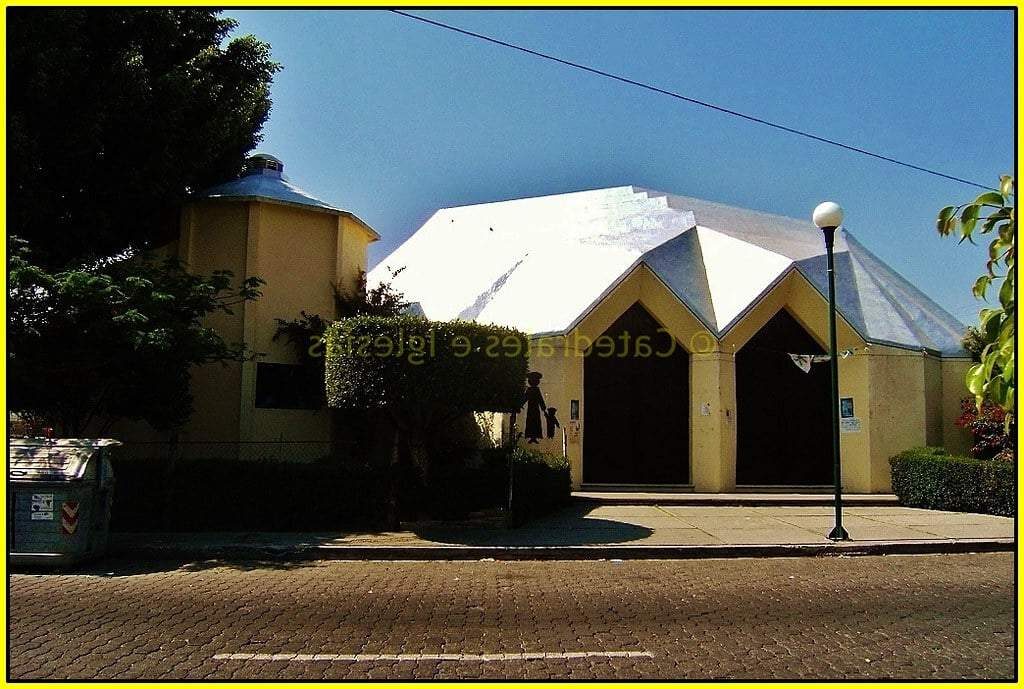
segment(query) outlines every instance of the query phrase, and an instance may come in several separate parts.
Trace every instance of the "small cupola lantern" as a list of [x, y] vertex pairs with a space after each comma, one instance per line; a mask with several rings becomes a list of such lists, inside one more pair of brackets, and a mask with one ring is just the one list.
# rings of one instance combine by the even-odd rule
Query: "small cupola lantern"
[[242, 176], [259, 175], [267, 175], [277, 177], [282, 177], [284, 166], [281, 160], [269, 154], [261, 153], [257, 153], [247, 158]]

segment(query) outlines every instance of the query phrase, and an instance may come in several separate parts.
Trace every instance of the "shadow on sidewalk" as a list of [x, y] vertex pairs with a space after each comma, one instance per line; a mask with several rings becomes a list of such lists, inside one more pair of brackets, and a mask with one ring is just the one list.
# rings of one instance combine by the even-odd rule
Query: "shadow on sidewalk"
[[541, 518], [516, 528], [492, 528], [452, 527], [436, 524], [425, 526], [411, 525], [413, 533], [419, 538], [437, 543], [472, 546], [507, 546], [511, 547], [540, 546], [565, 546], [627, 543], [649, 537], [654, 531], [649, 528], [612, 520], [592, 518], [586, 519], [572, 515], [557, 514], [551, 517]]
[[617, 545], [626, 545], [646, 539], [654, 533], [654, 529], [622, 521], [589, 517], [592, 506], [570, 505], [517, 527], [506, 528], [501, 519], [474, 519], [461, 522], [436, 522], [402, 523], [403, 530], [394, 532], [379, 531], [298, 533], [283, 532], [113, 533], [110, 553], [102, 559], [62, 568], [20, 566], [11, 568], [16, 573], [114, 577], [167, 572], [199, 572], [219, 568], [241, 571], [274, 570], [295, 570], [318, 566], [317, 560], [330, 559], [347, 550], [379, 549], [383, 551], [411, 548], [426, 551], [452, 546], [512, 548]]

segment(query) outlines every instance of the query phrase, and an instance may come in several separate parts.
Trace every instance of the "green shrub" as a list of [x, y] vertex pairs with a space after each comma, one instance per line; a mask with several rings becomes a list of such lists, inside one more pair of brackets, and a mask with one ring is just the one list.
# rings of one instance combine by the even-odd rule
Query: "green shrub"
[[474, 465], [456, 464], [433, 470], [431, 482], [423, 486], [423, 494], [417, 504], [431, 517], [439, 519], [454, 519], [461, 518], [474, 511], [489, 509], [507, 510], [509, 505], [509, 461], [511, 457], [513, 476], [512, 509], [508, 516], [508, 523], [518, 525], [563, 505], [570, 499], [571, 485], [568, 462], [563, 458], [525, 449], [494, 448], [481, 451], [480, 461]]
[[510, 524], [517, 525], [553, 510], [567, 503], [571, 495], [571, 483], [569, 463], [565, 458], [517, 447], [512, 453], [513, 468], [511, 509], [508, 516]]
[[890, 459], [893, 492], [899, 497], [900, 503], [911, 507], [1012, 516], [1014, 512], [1016, 480], [1016, 463], [996, 460], [981, 460], [950, 455], [940, 448], [921, 447], [905, 451]]
[[432, 469], [429, 484], [425, 485], [423, 498], [420, 503], [423, 509], [430, 517], [438, 519], [457, 519], [462, 518], [475, 511], [498, 508], [504, 505], [506, 499], [507, 471], [502, 464], [488, 463], [477, 466], [467, 466], [463, 464], [448, 465]]
[[376, 417], [375, 426], [382, 454], [392, 454], [397, 447], [400, 464], [421, 468], [426, 488], [411, 503], [408, 495], [388, 500], [388, 505], [398, 503], [405, 514], [425, 510], [450, 519], [476, 508], [481, 486], [465, 485], [486, 480], [462, 468], [463, 462], [453, 461], [451, 448], [445, 441], [445, 432], [471, 412], [513, 412], [522, 406], [530, 343], [526, 334], [513, 329], [464, 321], [433, 321], [417, 316], [383, 316], [359, 315], [330, 324], [325, 334], [326, 356], [325, 381], [328, 406], [338, 409], [366, 410]]

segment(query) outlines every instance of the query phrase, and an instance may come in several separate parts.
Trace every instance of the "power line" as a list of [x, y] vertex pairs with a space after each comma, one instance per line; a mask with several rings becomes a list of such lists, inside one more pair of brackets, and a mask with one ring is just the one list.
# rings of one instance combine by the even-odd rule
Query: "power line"
[[489, 36], [400, 10], [390, 9], [393, 13], [413, 20], [521, 52], [526, 54], [644, 89], [749, 121], [877, 159], [945, 179], [987, 190], [996, 190], [994, 187], [954, 176], [935, 170], [920, 166], [821, 136], [720, 106], [646, 83], [534, 50]]

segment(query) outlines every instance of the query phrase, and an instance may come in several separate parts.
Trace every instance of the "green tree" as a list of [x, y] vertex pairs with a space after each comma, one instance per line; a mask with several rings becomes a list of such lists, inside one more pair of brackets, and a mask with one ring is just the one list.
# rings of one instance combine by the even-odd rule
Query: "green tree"
[[435, 482], [435, 473], [445, 462], [445, 432], [455, 420], [476, 411], [515, 412], [522, 404], [529, 352], [529, 337], [517, 330], [465, 321], [439, 322], [416, 316], [354, 316], [329, 325], [326, 332], [326, 389], [328, 405], [337, 409], [367, 411], [368, 423], [373, 426], [372, 440], [376, 462], [389, 464], [390, 489], [389, 524], [397, 523], [399, 482], [419, 470], [429, 486]]
[[8, 193], [8, 233], [30, 241], [38, 263], [59, 270], [86, 256], [105, 257], [132, 248], [143, 249], [178, 235], [178, 207], [187, 193], [233, 177], [242, 169], [245, 154], [257, 145], [271, 106], [269, 86], [279, 65], [271, 60], [269, 46], [249, 35], [227, 40], [236, 23], [212, 9], [66, 8], [10, 8], [7, 13]]
[[[393, 280], [404, 268], [391, 271], [390, 279], [380, 283], [371, 289], [367, 289], [367, 276], [365, 271], [360, 271], [356, 289], [351, 293], [332, 283], [336, 314], [342, 318], [365, 315], [387, 317], [400, 315], [409, 305], [403, 294], [393, 287]], [[320, 394], [324, 395], [324, 335], [332, 320], [323, 318], [320, 314], [310, 314], [303, 310], [299, 318], [291, 320], [275, 319], [277, 326], [273, 340], [284, 339], [295, 351], [298, 361], [311, 372], [311, 377], [319, 381]]]
[[981, 357], [986, 344], [978, 328], [972, 325], [967, 327], [964, 335], [961, 340], [961, 345], [964, 350], [968, 352], [976, 363], [981, 361]]
[[395, 269], [389, 269], [389, 278], [368, 289], [366, 271], [360, 271], [355, 292], [349, 293], [337, 284], [332, 285], [336, 313], [341, 318], [363, 315], [387, 317], [401, 315], [410, 305], [403, 294], [392, 285], [396, 277], [405, 270], [405, 266]]
[[1006, 427], [1013, 423], [1016, 386], [1015, 353], [1015, 252], [1016, 230], [1015, 205], [1015, 182], [1011, 176], [1001, 176], [999, 190], [980, 194], [973, 202], [943, 208], [938, 215], [937, 228], [941, 236], [956, 235], [963, 241], [974, 243], [978, 234], [990, 236], [986, 272], [976, 280], [972, 290], [976, 298], [987, 300], [990, 290], [997, 291], [998, 305], [982, 309], [979, 315], [978, 335], [972, 341], [974, 347], [981, 347], [978, 362], [969, 369], [966, 379], [967, 388], [975, 397], [979, 410], [986, 399], [998, 404], [1006, 413]]
[[102, 435], [116, 419], [144, 420], [157, 429], [171, 429], [183, 423], [191, 415], [190, 368], [195, 365], [240, 360], [249, 354], [241, 344], [225, 342], [218, 333], [202, 324], [211, 313], [231, 313], [232, 306], [258, 297], [262, 281], [252, 277], [233, 287], [232, 273], [220, 270], [209, 276], [191, 275], [174, 259], [159, 262], [141, 257], [122, 257], [55, 272], [35, 263], [24, 241], [12, 239], [8, 279], [8, 407], [37, 424], [54, 426], [62, 436], [78, 436], [88, 432]]
[[271, 106], [269, 87], [280, 66], [271, 60], [269, 46], [251, 36], [229, 38], [237, 23], [212, 9], [67, 8], [11, 8], [7, 15], [9, 312], [8, 370], [10, 408], [70, 435], [103, 431], [117, 418], [145, 420], [161, 430], [179, 426], [190, 414], [189, 369], [195, 365], [245, 357], [243, 346], [227, 342], [203, 323], [206, 316], [258, 296], [259, 280], [251, 277], [236, 284], [228, 271], [195, 277], [175, 262], [146, 258], [145, 251], [178, 236], [180, 206], [189, 193], [238, 174], [248, 153], [257, 143]]

